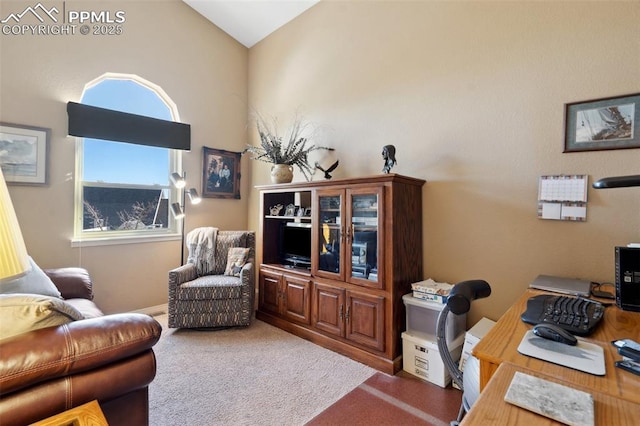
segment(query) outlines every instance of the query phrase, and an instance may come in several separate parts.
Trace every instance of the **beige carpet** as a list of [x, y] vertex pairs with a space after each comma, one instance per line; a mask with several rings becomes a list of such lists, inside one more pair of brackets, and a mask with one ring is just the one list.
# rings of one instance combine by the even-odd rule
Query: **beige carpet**
[[374, 374], [376, 370], [257, 320], [248, 328], [228, 329], [213, 331], [199, 331], [167, 329], [166, 314], [155, 317], [163, 326], [162, 338], [154, 348], [157, 359], [157, 374], [149, 389], [151, 426], [178, 425], [302, 425]]

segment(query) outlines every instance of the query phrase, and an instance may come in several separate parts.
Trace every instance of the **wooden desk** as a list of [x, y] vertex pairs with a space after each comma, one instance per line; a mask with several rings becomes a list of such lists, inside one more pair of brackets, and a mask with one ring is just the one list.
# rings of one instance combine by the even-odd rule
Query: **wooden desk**
[[603, 318], [597, 328], [587, 339], [592, 343], [599, 345], [604, 349], [606, 372], [605, 376], [597, 376], [554, 364], [518, 353], [517, 349], [524, 335], [532, 326], [525, 323], [519, 317], [526, 309], [526, 302], [530, 297], [546, 292], [528, 289], [500, 319], [492, 329], [478, 343], [471, 353], [480, 360], [480, 390], [485, 387], [501, 363], [506, 362], [537, 372], [543, 372], [548, 375], [590, 390], [634, 402], [640, 405], [640, 377], [615, 367], [614, 362], [622, 358], [610, 341], [625, 338], [632, 338], [638, 340], [640, 336], [640, 313], [621, 310], [615, 306], [607, 307]]
[[557, 378], [549, 376], [541, 372], [536, 372], [504, 361], [499, 367], [486, 388], [481, 394], [463, 420], [460, 426], [511, 425], [549, 426], [562, 424], [550, 419], [508, 403], [504, 401], [504, 396], [516, 371], [518, 371], [550, 381], [569, 386], [592, 394], [594, 401], [595, 426], [602, 426], [614, 425], [619, 426], [633, 426], [640, 425], [640, 404], [635, 403], [598, 392], [595, 392], [588, 388], [569, 384]]

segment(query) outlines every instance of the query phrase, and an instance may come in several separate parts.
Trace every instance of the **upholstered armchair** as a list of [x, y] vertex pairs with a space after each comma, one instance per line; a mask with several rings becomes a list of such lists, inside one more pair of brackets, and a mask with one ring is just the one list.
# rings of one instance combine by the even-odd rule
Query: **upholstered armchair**
[[208, 328], [242, 326], [250, 325], [253, 314], [255, 287], [255, 233], [248, 231], [222, 231], [215, 228], [208, 227], [195, 229], [188, 233], [186, 240], [189, 253], [187, 263], [169, 272], [168, 303], [168, 328]]

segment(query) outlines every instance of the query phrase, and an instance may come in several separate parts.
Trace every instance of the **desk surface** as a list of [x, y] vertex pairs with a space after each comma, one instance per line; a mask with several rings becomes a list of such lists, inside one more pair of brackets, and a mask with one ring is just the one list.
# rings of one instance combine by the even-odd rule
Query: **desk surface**
[[543, 372], [547, 375], [559, 378], [565, 382], [594, 391], [640, 404], [640, 377], [615, 367], [614, 362], [622, 358], [610, 341], [625, 338], [640, 339], [640, 313], [621, 310], [614, 305], [606, 308], [604, 317], [594, 332], [585, 338], [590, 342], [601, 346], [604, 350], [606, 374], [602, 376], [593, 375], [520, 354], [517, 349], [524, 335], [532, 326], [523, 322], [519, 317], [525, 310], [527, 301], [530, 297], [546, 292], [528, 289], [500, 319], [492, 329], [478, 343], [471, 352], [480, 360], [480, 388], [484, 388], [501, 363], [506, 362], [537, 372]]
[[635, 426], [640, 424], [640, 404], [635, 403], [598, 392], [594, 392], [587, 388], [568, 384], [559, 379], [512, 364], [504, 362], [499, 367], [486, 388], [481, 394], [469, 412], [462, 421], [461, 426], [508, 425], [524, 425], [549, 426], [562, 424], [548, 418], [508, 403], [504, 401], [504, 396], [516, 371], [520, 372], [565, 385], [569, 385], [580, 390], [588, 392], [593, 395], [595, 423], [596, 426], [607, 426], [611, 425], [622, 426]]

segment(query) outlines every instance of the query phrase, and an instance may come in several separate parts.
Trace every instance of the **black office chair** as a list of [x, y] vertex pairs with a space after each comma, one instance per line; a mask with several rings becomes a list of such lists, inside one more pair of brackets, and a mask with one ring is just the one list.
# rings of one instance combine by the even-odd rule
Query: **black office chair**
[[[439, 352], [444, 363], [452, 379], [459, 388], [463, 390], [462, 402], [458, 416], [456, 420], [451, 422], [451, 426], [457, 426], [471, 406], [477, 398], [478, 394], [477, 390], [472, 389], [471, 385], [472, 381], [467, 379], [469, 383], [466, 387], [463, 378], [463, 373], [459, 368], [459, 364], [453, 360], [447, 344], [446, 335], [446, 330], [447, 320], [449, 312], [455, 315], [459, 315], [467, 313], [470, 309], [472, 300], [486, 298], [491, 294], [491, 287], [485, 280], [470, 280], [458, 283], [451, 290], [445, 306], [439, 315], [437, 323], [436, 336]], [[469, 373], [477, 371], [477, 366], [471, 366], [472, 357], [470, 357], [465, 369]], [[477, 378], [473, 382], [478, 382]]]

